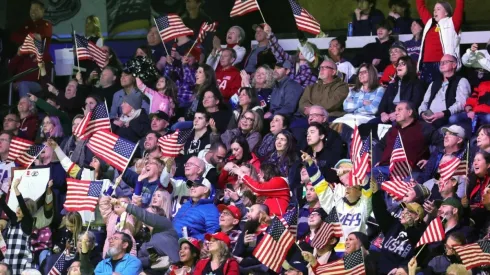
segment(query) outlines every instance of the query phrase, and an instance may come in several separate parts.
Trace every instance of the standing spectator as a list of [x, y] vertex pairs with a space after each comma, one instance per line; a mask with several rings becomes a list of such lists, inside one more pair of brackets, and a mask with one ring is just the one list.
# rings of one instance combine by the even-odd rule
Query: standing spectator
[[177, 95], [177, 100], [176, 104], [181, 108], [185, 108], [189, 107], [192, 102], [193, 98], [193, 92], [194, 88], [197, 83], [196, 72], [198, 68], [199, 58], [199, 54], [196, 53], [195, 46], [187, 57], [184, 56], [181, 63], [177, 62], [167, 63], [163, 71], [163, 75], [173, 80], [177, 86], [178, 90]]
[[237, 93], [239, 89], [241, 84], [241, 80], [240, 71], [233, 65], [237, 57], [237, 54], [234, 49], [226, 48], [221, 50], [220, 59], [219, 61], [220, 65], [216, 70], [216, 78], [219, 89], [221, 92], [225, 103], [228, 103], [231, 97]]
[[[100, 20], [96, 15], [91, 15], [86, 17], [85, 24], [85, 32], [84, 34], [88, 41], [93, 43], [100, 48], [104, 45]], [[96, 63], [90, 59], [88, 60], [79, 60], [78, 63], [80, 67], [86, 69], [82, 74], [82, 78], [89, 84], [93, 83], [92, 80], [97, 80], [100, 70]]]
[[255, 39], [259, 44], [252, 46], [251, 52], [245, 60], [244, 66], [244, 70], [247, 74], [251, 74], [255, 73], [257, 68], [263, 65], [266, 65], [271, 67], [276, 63], [276, 59], [270, 48], [268, 34], [264, 30], [266, 24], [255, 24], [251, 27], [255, 32]]
[[376, 33], [377, 25], [381, 23], [385, 18], [383, 13], [379, 10], [375, 8], [376, 0], [357, 0], [357, 7], [354, 11], [352, 18], [353, 28], [353, 36], [371, 36]]
[[409, 34], [411, 31], [412, 18], [410, 16], [410, 5], [407, 0], [390, 0], [388, 4], [390, 10], [389, 15], [387, 19], [392, 21], [393, 27], [393, 34]]
[[436, 128], [438, 128], [446, 124], [457, 124], [459, 121], [457, 115], [464, 110], [465, 103], [471, 92], [471, 87], [467, 79], [459, 76], [455, 75], [458, 61], [456, 57], [451, 55], [444, 55], [440, 63], [440, 71], [444, 77], [443, 80], [435, 79], [429, 86], [424, 96], [424, 98], [418, 110], [419, 114], [421, 114], [422, 119], [431, 124]]
[[147, 43], [151, 50], [152, 59], [155, 64], [156, 64], [157, 68], [161, 69], [162, 66], [158, 64], [165, 64], [166, 60], [166, 51], [165, 46], [162, 42], [160, 35], [156, 26], [152, 26], [148, 31], [147, 36]]
[[239, 46], [244, 42], [245, 36], [245, 32], [242, 27], [238, 26], [232, 26], [228, 31], [226, 35], [226, 45], [221, 45], [220, 39], [216, 36], [214, 37], [213, 42], [213, 48], [210, 54], [207, 59], [206, 64], [209, 64], [212, 68], [216, 70], [219, 65], [218, 65], [223, 48], [228, 48], [233, 49], [236, 53], [236, 57], [232, 64], [232, 65], [237, 66], [242, 62], [246, 54], [246, 50], [243, 46]]
[[418, 68], [421, 74], [420, 77], [424, 82], [428, 84], [436, 80], [441, 78], [439, 74], [439, 63], [445, 54], [455, 56], [457, 68], [461, 68], [460, 51], [459, 45], [460, 43], [459, 31], [460, 32], [463, 19], [464, 5], [464, 0], [456, 0], [456, 7], [455, 11], [447, 1], [439, 1], [435, 4], [433, 14], [429, 11], [425, 4], [426, 0], [416, 0], [417, 10], [425, 26], [423, 31], [421, 49], [418, 64]]
[[99, 86], [87, 85], [79, 85], [78, 89], [85, 95], [95, 94], [99, 96], [106, 101], [108, 108], [112, 107], [112, 103], [114, 95], [117, 91], [121, 90], [120, 82], [117, 81], [118, 77], [118, 72], [116, 68], [110, 66], [106, 66], [100, 73]]
[[142, 269], [142, 265], [140, 260], [136, 257], [129, 254], [133, 246], [133, 242], [130, 236], [123, 232], [116, 232], [110, 240], [108, 253], [109, 257], [100, 262], [99, 263], [93, 272], [97, 275], [111, 274], [113, 272], [117, 272], [121, 274], [139, 274]]
[[63, 111], [68, 112], [69, 116], [73, 117], [78, 114], [82, 113], [83, 104], [86, 96], [86, 94], [84, 94], [85, 90], [78, 90], [78, 87], [83, 83], [81, 79], [81, 74], [77, 73], [77, 79], [73, 79], [69, 81], [66, 87], [64, 92], [61, 92], [56, 88], [52, 85], [48, 83], [48, 91], [56, 96], [57, 100], [61, 107]]
[[177, 101], [177, 87], [175, 83], [170, 79], [161, 75], [158, 79], [156, 86], [156, 90], [151, 89], [143, 83], [139, 77], [136, 78], [136, 82], [138, 89], [151, 98], [150, 103], [150, 113], [156, 113], [159, 111], [164, 111], [171, 119], [174, 115], [174, 111], [176, 107]]
[[413, 38], [410, 40], [404, 42], [405, 46], [406, 46], [407, 54], [411, 57], [415, 64], [418, 62], [420, 53], [422, 38], [422, 32], [425, 26], [421, 19], [417, 19], [412, 22], [411, 27], [411, 33], [413, 34]]
[[240, 275], [239, 265], [236, 259], [231, 255], [230, 246], [230, 241], [229, 236], [222, 232], [212, 234], [206, 234], [205, 238], [208, 242], [208, 250], [210, 254], [210, 258], [199, 260], [194, 271], [194, 275], [218, 274], [229, 275]]
[[18, 136], [25, 139], [33, 141], [35, 140], [37, 133], [39, 124], [39, 120], [36, 112], [35, 105], [31, 102], [27, 96], [20, 98], [17, 107], [21, 121], [21, 123]]
[[36, 107], [43, 111], [50, 116], [56, 116], [59, 120], [62, 126], [64, 136], [68, 136], [71, 135], [71, 120], [67, 113], [61, 110], [56, 98], [52, 95], [47, 94], [46, 100], [41, 99], [34, 95], [29, 94], [29, 99], [35, 103]]
[[377, 35], [376, 42], [365, 45], [360, 52], [356, 56], [353, 62], [353, 66], [358, 66], [363, 63], [369, 63], [374, 65], [379, 72], [382, 72], [390, 63], [390, 52], [389, 50], [395, 41], [393, 37], [391, 37], [392, 31], [392, 27], [390, 22], [385, 20], [379, 23], [376, 27], [376, 33]]
[[3, 120], [3, 131], [7, 131], [16, 136], [17, 134], [18, 136], [20, 125], [20, 120], [19, 116], [15, 113], [10, 113], [5, 116]]
[[351, 63], [344, 58], [343, 54], [346, 48], [346, 36], [340, 36], [336, 38], [333, 38], [330, 42], [327, 54], [327, 57], [337, 65], [338, 71], [343, 74], [342, 78], [344, 82], [348, 83], [351, 78], [356, 72], [356, 70]]
[[46, 116], [43, 120], [40, 136], [43, 139], [51, 138], [53, 139], [59, 143], [61, 143], [63, 136], [64, 136], [63, 131], [60, 120], [57, 116]]
[[189, 28], [194, 31], [195, 39], [199, 33], [201, 25], [205, 22], [211, 23], [212, 19], [205, 12], [202, 7], [205, 1], [199, 0], [185, 0], [185, 6], [186, 8], [181, 17], [185, 25]]

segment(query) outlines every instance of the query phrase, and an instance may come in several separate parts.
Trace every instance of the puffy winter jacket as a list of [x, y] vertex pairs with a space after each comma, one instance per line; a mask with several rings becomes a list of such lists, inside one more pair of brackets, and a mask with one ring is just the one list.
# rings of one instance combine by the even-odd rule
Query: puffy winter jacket
[[481, 83], [478, 87], [474, 89], [474, 91], [471, 95], [467, 100], [466, 102], [466, 106], [471, 106], [474, 112], [477, 113], [481, 113], [490, 114], [490, 81], [486, 81]]
[[217, 207], [213, 204], [213, 200], [209, 199], [202, 199], [195, 203], [191, 200], [190, 200], [183, 204], [175, 216], [173, 220], [174, 229], [178, 232], [179, 238], [183, 238], [182, 229], [185, 225], [187, 227], [188, 235], [189, 237], [193, 237], [197, 239], [204, 240], [204, 234], [217, 232], [220, 228], [219, 223], [219, 213]]
[[269, 207], [270, 215], [274, 215], [281, 216], [285, 213], [288, 206], [291, 197], [289, 185], [285, 179], [281, 177], [275, 177], [266, 182], [258, 182], [254, 180], [249, 176], [243, 176], [243, 183], [253, 191], [258, 196], [265, 196], [266, 198], [264, 204]]

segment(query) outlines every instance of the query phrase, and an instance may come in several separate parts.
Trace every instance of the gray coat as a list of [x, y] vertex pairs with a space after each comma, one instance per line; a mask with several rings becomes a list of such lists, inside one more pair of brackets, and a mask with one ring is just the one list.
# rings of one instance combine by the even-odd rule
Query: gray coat
[[296, 111], [298, 104], [303, 92], [303, 88], [300, 84], [286, 76], [283, 80], [279, 81], [273, 89], [271, 95], [269, 112], [273, 114], [273, 115], [278, 114], [288, 115], [291, 116]]

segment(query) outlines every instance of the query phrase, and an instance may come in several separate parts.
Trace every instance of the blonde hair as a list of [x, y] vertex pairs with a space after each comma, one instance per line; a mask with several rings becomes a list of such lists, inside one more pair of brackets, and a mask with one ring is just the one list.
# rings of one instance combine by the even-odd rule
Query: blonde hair
[[152, 197], [156, 195], [157, 192], [160, 192], [162, 196], [162, 204], [157, 206], [158, 207], [164, 210], [166, 218], [167, 217], [170, 221], [172, 218], [172, 197], [170, 193], [166, 190], [162, 189], [158, 189], [156, 190], [155, 190]]
[[[98, 17], [94, 15], [91, 15], [86, 18], [86, 22], [88, 22], [94, 27], [93, 32], [93, 33], [85, 33], [86, 36], [94, 35], [100, 38], [102, 38], [101, 25], [100, 21]], [[87, 32], [87, 28], [86, 31]]]
[[472, 270], [468, 271], [464, 265], [460, 264], [452, 264], [447, 268], [446, 273], [446, 274], [457, 275], [470, 275], [472, 274]]
[[82, 230], [82, 226], [83, 222], [82, 223], [82, 218], [79, 212], [68, 212], [65, 217], [64, 217], [60, 226], [60, 228], [65, 227], [66, 227], [66, 223], [69, 222], [74, 225], [74, 230], [72, 233], [73, 238], [76, 245], [78, 236], [80, 234]]

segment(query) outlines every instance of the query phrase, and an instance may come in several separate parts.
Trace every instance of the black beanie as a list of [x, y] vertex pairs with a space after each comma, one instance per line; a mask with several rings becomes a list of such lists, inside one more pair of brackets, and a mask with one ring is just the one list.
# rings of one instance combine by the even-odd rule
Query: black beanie
[[367, 235], [361, 232], [353, 232], [350, 234], [354, 234], [356, 237], [361, 243], [362, 247], [364, 247], [364, 249], [369, 250], [370, 246], [370, 242]]

